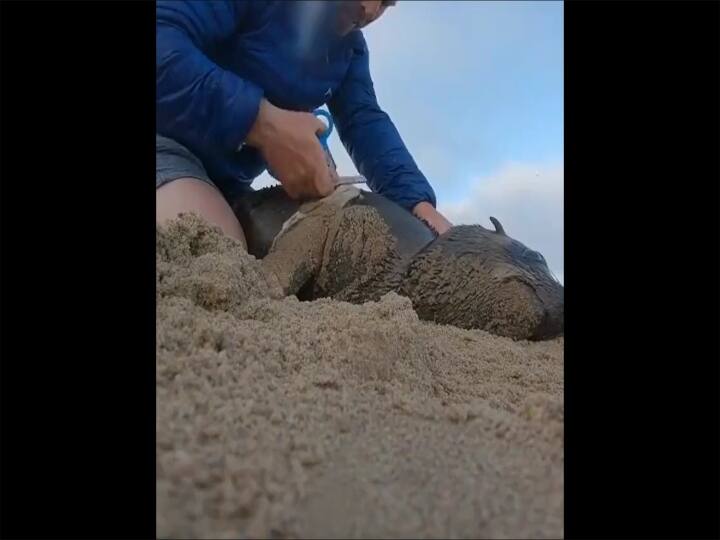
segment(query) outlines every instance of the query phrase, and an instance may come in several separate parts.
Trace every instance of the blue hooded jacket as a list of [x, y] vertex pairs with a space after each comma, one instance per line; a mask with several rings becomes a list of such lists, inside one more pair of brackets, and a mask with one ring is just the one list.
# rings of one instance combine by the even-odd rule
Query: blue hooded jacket
[[310, 1], [250, 1], [246, 0], [198, 1], [158, 0], [156, 12], [156, 81], [157, 85], [156, 128], [158, 133], [176, 140], [187, 147], [200, 158], [213, 181], [227, 196], [248, 185], [267, 168], [257, 149], [241, 145], [254, 122], [262, 97], [281, 108], [309, 112], [327, 103], [335, 123], [338, 134], [359, 172], [367, 178], [369, 187], [409, 210], [422, 200], [436, 205], [434, 190], [418, 168], [389, 117], [378, 105], [370, 75], [368, 49], [361, 31], [356, 29], [343, 37], [332, 34], [332, 19], [337, 3]]

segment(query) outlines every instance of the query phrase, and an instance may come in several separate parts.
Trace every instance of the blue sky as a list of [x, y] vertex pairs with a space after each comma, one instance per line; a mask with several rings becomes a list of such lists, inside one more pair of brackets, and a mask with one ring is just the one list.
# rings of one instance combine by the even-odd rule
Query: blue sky
[[[490, 228], [489, 215], [499, 218], [509, 235], [543, 253], [555, 274], [563, 281], [563, 2], [462, 1], [421, 1], [401, 0], [378, 21], [364, 31], [370, 50], [371, 71], [380, 105], [390, 114], [409, 150], [437, 193], [438, 208], [454, 223], [478, 223]], [[335, 133], [329, 143], [341, 174], [355, 174], [355, 169]], [[274, 183], [266, 174], [254, 186]]]

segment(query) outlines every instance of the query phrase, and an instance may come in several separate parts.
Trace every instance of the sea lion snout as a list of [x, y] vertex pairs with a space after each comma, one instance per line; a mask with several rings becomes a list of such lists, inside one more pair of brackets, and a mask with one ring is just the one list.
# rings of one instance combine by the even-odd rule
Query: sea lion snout
[[531, 340], [545, 340], [557, 337], [564, 333], [564, 310], [562, 305], [557, 308], [546, 308], [544, 311], [543, 317], [531, 338]]
[[497, 329], [498, 333], [512, 337], [533, 340], [545, 340], [554, 338], [564, 333], [564, 291], [562, 285], [552, 280], [538, 278], [517, 267], [506, 264], [500, 264], [491, 271], [495, 284], [488, 288], [494, 289], [492, 303], [493, 319], [500, 321], [512, 321], [507, 330]]
[[544, 298], [541, 297], [545, 306], [546, 314], [543, 322], [536, 333], [536, 339], [551, 339], [560, 335], [564, 334], [564, 290], [562, 286], [557, 284], [552, 293]]

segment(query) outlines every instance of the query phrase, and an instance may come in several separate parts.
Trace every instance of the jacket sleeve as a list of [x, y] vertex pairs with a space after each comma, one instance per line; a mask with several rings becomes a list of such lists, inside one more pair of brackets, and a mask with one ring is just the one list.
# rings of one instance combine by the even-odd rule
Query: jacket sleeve
[[231, 36], [251, 8], [250, 2], [241, 0], [217, 1], [160, 1], [156, 5], [156, 123], [158, 132], [199, 150], [220, 150], [230, 152], [237, 150], [254, 123], [263, 94], [262, 89], [255, 84], [219, 67], [206, 54]]
[[436, 207], [436, 197], [431, 185], [417, 166], [388, 115], [381, 109], [377, 101], [369, 69], [369, 52], [360, 32], [351, 64], [340, 88], [328, 104], [340, 137], [359, 172], [365, 176], [371, 189], [410, 211], [417, 203], [425, 201]]

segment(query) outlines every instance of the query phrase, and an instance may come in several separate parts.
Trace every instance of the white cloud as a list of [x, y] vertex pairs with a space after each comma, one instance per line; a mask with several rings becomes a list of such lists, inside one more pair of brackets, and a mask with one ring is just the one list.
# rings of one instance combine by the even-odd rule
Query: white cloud
[[467, 196], [459, 201], [439, 201], [438, 208], [453, 224], [478, 224], [492, 229], [489, 216], [496, 217], [502, 224], [508, 235], [543, 254], [552, 270], [561, 281], [564, 276], [563, 237], [563, 222], [564, 168], [562, 164], [544, 164], [510, 163], [491, 175], [472, 180], [467, 190]]

